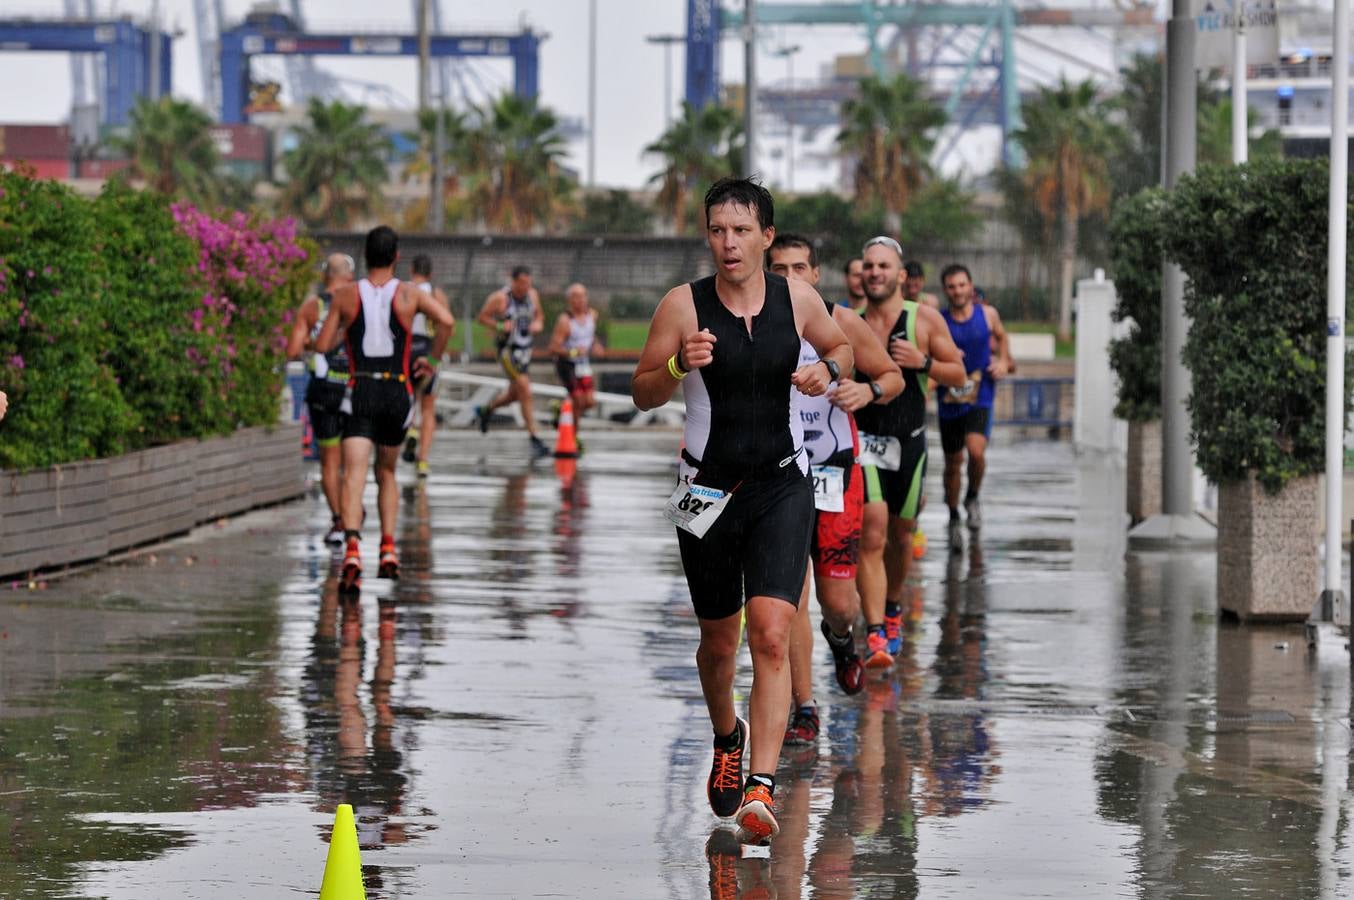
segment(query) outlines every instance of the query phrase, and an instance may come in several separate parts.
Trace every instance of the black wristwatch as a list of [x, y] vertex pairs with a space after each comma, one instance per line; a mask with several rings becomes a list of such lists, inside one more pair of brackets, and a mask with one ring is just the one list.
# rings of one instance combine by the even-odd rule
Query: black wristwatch
[[839, 377], [840, 371], [838, 364], [833, 360], [829, 358], [821, 358], [820, 361], [827, 367], [831, 381], [837, 381]]
[[868, 384], [873, 396], [873, 400], [876, 402], [882, 400], [883, 392], [881, 387], [875, 381], [869, 381]]
[[923, 363], [919, 370], [923, 373], [929, 373], [932, 366], [932, 358], [929, 354], [925, 355]]

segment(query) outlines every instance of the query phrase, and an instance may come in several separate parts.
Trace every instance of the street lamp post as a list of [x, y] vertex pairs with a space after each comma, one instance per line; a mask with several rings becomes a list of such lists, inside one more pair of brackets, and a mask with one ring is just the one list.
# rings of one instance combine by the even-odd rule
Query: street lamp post
[[775, 55], [785, 58], [787, 62], [787, 78], [788, 82], [787, 95], [786, 115], [788, 130], [787, 163], [787, 191], [794, 193], [795, 129], [795, 106], [793, 57], [803, 48], [799, 45], [788, 45], [775, 51]]
[[664, 96], [665, 130], [671, 127], [672, 113], [671, 58], [673, 44], [685, 42], [684, 35], [670, 34], [646, 35], [646, 41], [653, 44], [660, 44], [664, 46]]

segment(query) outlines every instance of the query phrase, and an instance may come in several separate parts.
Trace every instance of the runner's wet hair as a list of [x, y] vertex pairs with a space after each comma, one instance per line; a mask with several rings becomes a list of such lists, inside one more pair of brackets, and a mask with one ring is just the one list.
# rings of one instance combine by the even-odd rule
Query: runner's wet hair
[[745, 207], [755, 212], [760, 228], [764, 230], [774, 227], [774, 202], [771, 194], [766, 188], [752, 178], [740, 178], [732, 176], [727, 176], [715, 182], [704, 196], [704, 207], [708, 224], [710, 210], [714, 207], [727, 203]]
[[432, 274], [432, 261], [430, 256], [426, 254], [419, 254], [414, 257], [411, 268], [413, 274], [429, 278]]
[[515, 265], [510, 272], [510, 278], [515, 279], [523, 275], [531, 275], [532, 273], [530, 267], [523, 265]]
[[941, 273], [941, 284], [944, 285], [949, 278], [956, 274], [963, 273], [972, 283], [972, 275], [964, 264], [952, 263], [944, 268]]
[[860, 256], [855, 256], [847, 260], [843, 266], [843, 274], [849, 276], [852, 263], [859, 262], [864, 262]]
[[368, 269], [389, 267], [394, 264], [398, 251], [398, 237], [395, 231], [388, 226], [382, 225], [371, 230], [366, 237], [364, 251], [364, 257]]
[[770, 267], [772, 255], [776, 250], [799, 248], [808, 249], [808, 261], [811, 268], [815, 269], [819, 268], [819, 264], [816, 249], [811, 241], [805, 236], [795, 233], [786, 232], [777, 234], [766, 253], [766, 267]]
[[924, 268], [920, 262], [910, 260], [904, 263], [903, 269], [906, 277], [924, 277]]

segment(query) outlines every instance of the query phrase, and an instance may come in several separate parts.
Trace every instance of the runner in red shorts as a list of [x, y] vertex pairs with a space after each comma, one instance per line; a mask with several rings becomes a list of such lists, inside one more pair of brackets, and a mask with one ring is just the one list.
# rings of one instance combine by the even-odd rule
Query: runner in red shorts
[[[797, 397], [792, 415], [797, 414], [815, 488], [816, 520], [811, 565], [822, 615], [821, 629], [833, 654], [837, 683], [847, 694], [857, 693], [862, 687], [863, 669], [850, 629], [860, 610], [855, 586], [864, 504], [864, 475], [855, 462], [859, 447], [853, 412], [873, 402], [887, 403], [904, 389], [901, 373], [855, 311], [828, 304], [829, 311], [858, 355], [856, 360], [857, 372], [869, 382], [836, 381], [822, 397]], [[806, 576], [797, 615], [791, 631], [790, 657], [793, 706], [784, 741], [788, 745], [805, 745], [816, 740], [820, 725], [812, 690], [813, 629], [806, 602], [810, 583]], [[821, 274], [813, 244], [797, 234], [777, 234], [768, 251], [768, 268], [774, 273], [816, 285]], [[801, 342], [801, 366], [814, 363], [818, 356], [810, 345]]]

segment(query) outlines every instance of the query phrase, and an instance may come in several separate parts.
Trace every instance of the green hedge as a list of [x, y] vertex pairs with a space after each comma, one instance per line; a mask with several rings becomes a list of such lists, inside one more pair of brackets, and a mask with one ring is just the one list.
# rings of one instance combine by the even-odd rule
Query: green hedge
[[21, 172], [0, 173], [0, 387], [11, 395], [10, 413], [0, 425], [0, 469], [27, 469], [107, 456], [180, 439], [221, 433], [276, 421], [282, 381], [284, 329], [309, 286], [311, 248], [298, 240], [292, 223], [255, 220], [236, 212], [217, 218], [157, 195], [112, 185], [94, 201], [79, 197], [63, 185]]
[[1110, 341], [1109, 359], [1119, 383], [1115, 416], [1132, 422], [1144, 422], [1159, 419], [1161, 415], [1161, 280], [1162, 262], [1161, 228], [1168, 196], [1161, 188], [1153, 186], [1116, 203], [1110, 225], [1111, 272], [1117, 295], [1117, 304], [1113, 314], [1115, 321], [1132, 321], [1128, 336]]
[[[1166, 254], [1183, 268], [1189, 280], [1184, 304], [1193, 323], [1184, 348], [1184, 361], [1192, 372], [1191, 427], [1200, 466], [1211, 480], [1222, 483], [1238, 480], [1253, 471], [1268, 490], [1276, 490], [1291, 478], [1318, 473], [1324, 466], [1324, 421], [1328, 211], [1328, 166], [1324, 160], [1262, 160], [1238, 167], [1206, 167], [1180, 180], [1163, 212], [1160, 234]], [[1345, 414], [1353, 380], [1346, 375]]]

